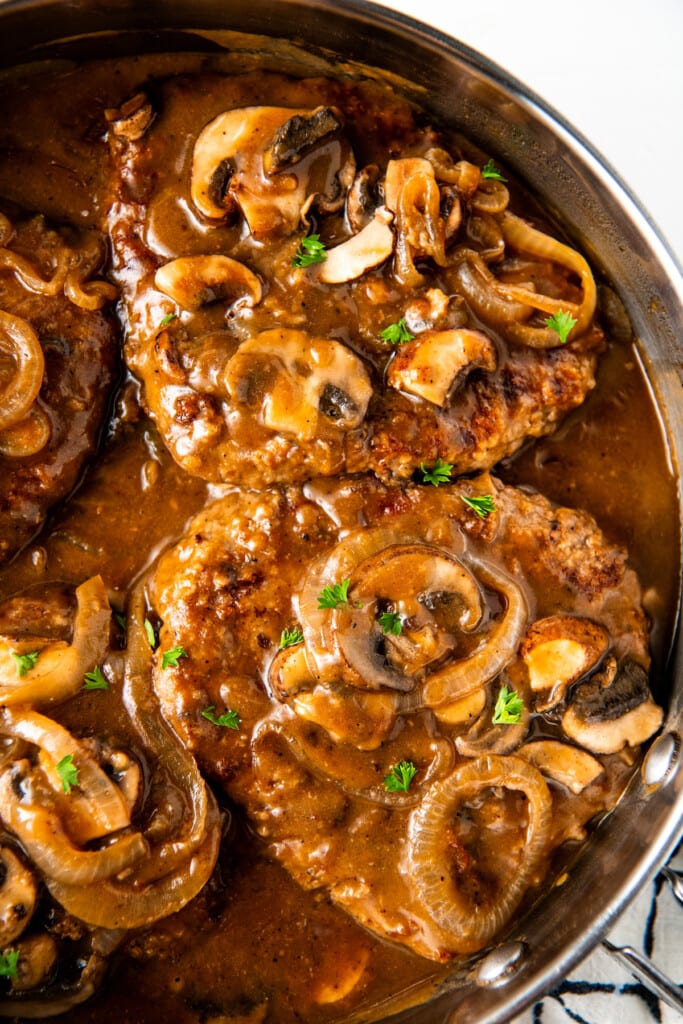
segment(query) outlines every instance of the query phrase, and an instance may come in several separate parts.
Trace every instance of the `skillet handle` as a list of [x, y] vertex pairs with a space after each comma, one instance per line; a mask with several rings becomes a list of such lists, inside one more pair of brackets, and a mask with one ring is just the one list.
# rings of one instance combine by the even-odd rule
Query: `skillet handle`
[[617, 947], [605, 938], [602, 942], [603, 948], [616, 960], [624, 966], [652, 992], [683, 1016], [683, 989], [664, 974], [644, 955], [629, 946]]

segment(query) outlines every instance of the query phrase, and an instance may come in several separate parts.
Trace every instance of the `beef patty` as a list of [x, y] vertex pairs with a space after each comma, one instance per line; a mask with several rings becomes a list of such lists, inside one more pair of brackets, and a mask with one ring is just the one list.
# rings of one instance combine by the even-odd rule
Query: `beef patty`
[[428, 124], [426, 116], [383, 86], [357, 80], [293, 79], [270, 73], [158, 80], [108, 116], [113, 178], [108, 221], [114, 256], [113, 274], [121, 288], [126, 360], [144, 386], [143, 398], [175, 459], [193, 476], [254, 487], [302, 481], [312, 476], [372, 471], [384, 479], [409, 478], [419, 465], [443, 459], [459, 473], [492, 467], [528, 439], [546, 434], [591, 391], [604, 336], [594, 317], [596, 286], [584, 257], [557, 237], [519, 187], [505, 178], [469, 143]]
[[[104, 241], [97, 233], [51, 227], [42, 216], [24, 216], [15, 208], [6, 207], [7, 215], [0, 212], [0, 335], [2, 358], [0, 377], [7, 423], [0, 433], [0, 562], [9, 558], [37, 531], [48, 510], [72, 490], [95, 448], [105, 416], [118, 361], [117, 331], [112, 316], [103, 309], [117, 293], [109, 282], [92, 280], [104, 260]], [[9, 414], [10, 403], [15, 403], [18, 418]]]
[[226, 495], [197, 515], [183, 539], [162, 557], [150, 587], [150, 621], [160, 628], [153, 681], [165, 715], [209, 776], [243, 807], [269, 850], [306, 889], [321, 889], [367, 927], [436, 960], [483, 947], [542, 879], [552, 850], [584, 835], [584, 824], [615, 801], [636, 747], [658, 728], [662, 715], [647, 691], [648, 632], [637, 579], [621, 550], [609, 544], [591, 517], [484, 475], [442, 487], [386, 486], [371, 478], [319, 479], [304, 486]]

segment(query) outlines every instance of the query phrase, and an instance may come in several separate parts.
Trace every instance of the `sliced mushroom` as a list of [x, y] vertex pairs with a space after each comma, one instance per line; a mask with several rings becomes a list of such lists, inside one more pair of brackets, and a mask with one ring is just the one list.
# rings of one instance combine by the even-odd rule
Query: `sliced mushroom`
[[143, 136], [151, 124], [154, 117], [154, 112], [152, 106], [144, 92], [140, 92], [128, 100], [119, 108], [110, 108], [105, 110], [105, 118], [109, 125], [112, 134], [130, 141], [137, 141]]
[[332, 108], [320, 106], [312, 111], [293, 115], [279, 127], [264, 154], [263, 163], [266, 174], [271, 175], [290, 168], [297, 163], [320, 142], [341, 131], [343, 127], [343, 121], [340, 113]]
[[326, 261], [320, 265], [318, 277], [323, 283], [334, 284], [357, 279], [370, 270], [378, 266], [391, 256], [394, 244], [394, 236], [390, 225], [393, 220], [393, 214], [384, 207], [380, 207], [375, 213], [372, 220], [356, 235], [328, 251]]
[[195, 311], [206, 304], [216, 301], [230, 302], [233, 306], [242, 305], [253, 307], [262, 299], [262, 288], [260, 278], [242, 263], [224, 255], [197, 255], [177, 258], [157, 269], [154, 281], [155, 287], [171, 298], [185, 310]]
[[337, 115], [326, 108], [312, 109], [254, 106], [223, 112], [205, 127], [195, 143], [191, 176], [191, 198], [197, 210], [210, 220], [221, 221], [241, 211], [253, 236], [259, 240], [273, 234], [293, 233], [312, 203], [322, 204], [326, 210], [340, 208], [355, 171], [355, 160], [350, 146], [340, 133]]
[[536, 709], [542, 711], [552, 708], [563, 700], [568, 689], [571, 685], [596, 666], [607, 650], [610, 639], [603, 627], [589, 620], [568, 616], [552, 616], [534, 622], [523, 639], [520, 649], [521, 655], [527, 667], [531, 689], [536, 695]]
[[460, 755], [468, 757], [477, 757], [488, 754], [505, 755], [515, 753], [528, 734], [530, 723], [528, 701], [524, 698], [524, 707], [519, 722], [494, 724], [493, 719], [496, 702], [502, 685], [507, 684], [509, 689], [526, 697], [526, 693], [520, 684], [512, 682], [505, 672], [495, 683], [485, 689], [486, 701], [483, 711], [466, 733], [456, 738], [455, 743], [456, 749]]
[[53, 937], [43, 932], [23, 939], [17, 944], [19, 955], [17, 963], [17, 978], [12, 980], [12, 992], [26, 992], [47, 985], [56, 967], [58, 955], [57, 943]]
[[303, 689], [310, 689], [315, 684], [307, 664], [304, 644], [298, 644], [280, 650], [271, 663], [268, 673], [268, 681], [270, 689], [277, 699], [286, 701]]
[[336, 743], [348, 743], [361, 750], [374, 750], [380, 747], [391, 731], [396, 720], [397, 704], [394, 693], [362, 691], [353, 687], [316, 685], [312, 690], [298, 692], [291, 703], [299, 717], [320, 725]]
[[653, 702], [649, 689], [647, 674], [642, 666], [629, 659], [619, 664], [611, 657], [606, 666], [577, 688], [574, 698], [562, 719], [562, 727], [566, 735], [582, 746], [596, 753], [614, 753], [626, 746], [638, 746], [651, 737], [662, 724], [663, 710]]
[[565, 785], [574, 795], [579, 793], [598, 778], [604, 771], [603, 765], [584, 750], [556, 740], [535, 740], [525, 744], [516, 751], [517, 756], [524, 758], [537, 768], [546, 776]]
[[340, 342], [312, 337], [301, 331], [272, 328], [243, 343], [227, 364], [224, 380], [227, 391], [233, 402], [257, 407], [263, 424], [273, 430], [298, 437], [302, 441], [311, 440], [319, 431], [321, 419], [343, 431], [357, 428], [363, 421], [372, 392], [372, 387], [368, 373], [359, 357]]
[[380, 190], [379, 186], [380, 174], [379, 166], [375, 164], [370, 164], [360, 170], [356, 175], [346, 197], [346, 216], [349, 226], [354, 233], [361, 231], [371, 220], [375, 211], [381, 204]]
[[435, 709], [434, 713], [438, 720], [448, 725], [460, 725], [472, 723], [481, 715], [487, 705], [487, 695], [485, 687], [481, 687], [480, 689], [451, 703]]
[[441, 215], [441, 198], [432, 163], [422, 158], [405, 158], [390, 161], [387, 167], [385, 181], [385, 204], [395, 216], [396, 243], [394, 268], [396, 275], [403, 284], [417, 286], [424, 278], [415, 265], [419, 259], [431, 258], [440, 266], [446, 265], [445, 244], [445, 227]]
[[37, 885], [33, 874], [9, 846], [1, 846], [0, 851], [0, 948], [4, 948], [21, 935], [30, 921], [35, 908], [37, 897]]
[[491, 339], [481, 331], [462, 328], [427, 333], [404, 345], [397, 351], [388, 369], [387, 383], [395, 389], [413, 394], [441, 407], [447, 404], [449, 395], [458, 380], [477, 367], [492, 372], [497, 367], [497, 350]]

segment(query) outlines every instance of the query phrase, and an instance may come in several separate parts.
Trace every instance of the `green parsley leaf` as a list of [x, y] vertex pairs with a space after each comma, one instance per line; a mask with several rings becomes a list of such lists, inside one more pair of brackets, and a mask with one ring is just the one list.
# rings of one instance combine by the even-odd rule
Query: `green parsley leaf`
[[34, 668], [40, 656], [40, 651], [35, 651], [20, 655], [12, 652], [12, 656], [15, 661], [18, 676], [23, 677]]
[[144, 623], [144, 630], [150, 646], [153, 649], [155, 649], [157, 645], [157, 639], [154, 628], [151, 623], [149, 619], [145, 618]]
[[524, 709], [524, 703], [522, 698], [513, 690], [509, 690], [507, 686], [503, 686], [500, 691], [497, 699], [492, 720], [493, 724], [517, 724], [521, 719]]
[[414, 335], [410, 332], [403, 317], [396, 322], [389, 325], [381, 332], [379, 336], [382, 341], [395, 345], [399, 345], [414, 340]]
[[557, 333], [561, 343], [565, 344], [571, 331], [577, 322], [568, 312], [561, 310], [546, 319], [546, 326]]
[[301, 629], [297, 627], [292, 629], [286, 628], [282, 631], [278, 647], [281, 650], [293, 645], [301, 644], [305, 638]]
[[127, 627], [127, 622], [125, 614], [115, 612], [114, 615], [116, 621], [122, 630], [126, 631]]
[[350, 579], [345, 579], [340, 584], [336, 584], [325, 586], [318, 598], [318, 609], [333, 609], [338, 607], [339, 605], [348, 603], [348, 588], [350, 583]]
[[323, 262], [327, 260], [327, 254], [325, 250], [325, 245], [320, 240], [319, 234], [312, 234], [303, 238], [292, 261], [292, 265], [296, 267], [306, 267]]
[[402, 761], [391, 768], [390, 772], [384, 779], [384, 783], [386, 790], [390, 792], [401, 791], [408, 792], [411, 782], [417, 771], [415, 765], [411, 762]]
[[420, 469], [423, 474], [423, 483], [430, 483], [436, 486], [449, 481], [451, 477], [452, 465], [444, 462], [439, 457], [434, 466], [430, 468], [426, 467], [424, 463], [420, 463]]
[[507, 180], [496, 167], [492, 159], [489, 160], [481, 170], [482, 178], [489, 180], [497, 180], [503, 182], [507, 182]]
[[102, 690], [109, 690], [109, 684], [100, 667], [96, 666], [94, 670], [85, 674], [85, 679], [83, 689], [87, 691]]
[[18, 976], [18, 970], [19, 950], [9, 949], [0, 954], [0, 977], [5, 977], [16, 980]]
[[239, 729], [240, 719], [238, 712], [234, 710], [229, 710], [218, 716], [215, 715], [215, 706], [213, 705], [208, 707], [201, 712], [202, 716], [216, 726], [226, 727], [235, 730]]
[[57, 763], [56, 770], [62, 782], [63, 789], [66, 794], [70, 793], [73, 786], [78, 786], [78, 780], [79, 770], [73, 762], [73, 754], [68, 754]]
[[481, 518], [486, 518], [490, 514], [495, 511], [496, 507], [493, 498], [489, 493], [484, 495], [469, 497], [461, 494], [461, 500]]
[[172, 312], [163, 317], [159, 325], [160, 328], [163, 328], [167, 326], [174, 320], [178, 318], [178, 313]]
[[177, 646], [174, 648], [163, 652], [162, 657], [162, 669], [165, 669], [169, 667], [178, 667], [178, 660], [181, 658], [186, 658], [189, 656], [183, 646]]
[[402, 631], [402, 625], [399, 613], [386, 611], [381, 614], [378, 619], [380, 625], [385, 635], [386, 634], [401, 635]]

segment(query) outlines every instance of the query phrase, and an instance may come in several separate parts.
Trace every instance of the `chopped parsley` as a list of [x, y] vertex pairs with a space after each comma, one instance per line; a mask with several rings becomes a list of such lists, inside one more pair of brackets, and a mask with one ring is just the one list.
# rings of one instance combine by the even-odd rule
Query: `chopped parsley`
[[414, 336], [407, 327], [405, 319], [401, 318], [396, 322], [389, 325], [379, 335], [380, 339], [385, 342], [394, 345], [399, 345], [414, 340]]
[[469, 497], [461, 494], [461, 500], [481, 518], [486, 518], [490, 514], [496, 510], [495, 502], [490, 494]]
[[167, 326], [174, 320], [178, 318], [178, 313], [172, 312], [163, 317], [160, 323], [160, 328], [163, 328]]
[[282, 632], [278, 646], [280, 650], [282, 650], [288, 647], [302, 643], [304, 639], [303, 631], [299, 628], [292, 628], [294, 629], [285, 628]]
[[8, 949], [0, 953], [0, 977], [4, 977], [16, 980], [18, 976], [18, 969], [19, 951], [14, 949]]
[[318, 609], [336, 609], [339, 605], [348, 603], [348, 588], [350, 583], [350, 579], [345, 579], [339, 584], [329, 585], [325, 586], [318, 598]]
[[57, 763], [56, 770], [61, 780], [63, 789], [66, 794], [70, 793], [72, 788], [78, 785], [78, 780], [79, 770], [73, 762], [73, 754], [68, 754]]
[[392, 767], [389, 773], [384, 779], [384, 784], [387, 791], [392, 792], [401, 791], [408, 792], [411, 782], [417, 771], [415, 766], [412, 762], [402, 761]]
[[380, 625], [385, 635], [386, 634], [401, 635], [402, 631], [402, 625], [399, 613], [386, 611], [381, 614], [378, 619]]
[[507, 686], [503, 686], [500, 690], [496, 703], [492, 720], [494, 724], [517, 724], [521, 719], [524, 709], [524, 703], [522, 698], [513, 690], [509, 690]]
[[451, 479], [452, 465], [444, 462], [439, 457], [433, 467], [427, 468], [424, 463], [420, 463], [420, 469], [423, 475], [423, 483], [430, 483], [436, 486], [449, 481]]
[[127, 623], [126, 616], [121, 613], [115, 612], [114, 615], [115, 619], [119, 626], [125, 632], [127, 628]]
[[150, 620], [146, 618], [144, 621], [144, 630], [148, 641], [151, 648], [155, 649], [157, 645], [157, 639], [154, 628]]
[[239, 729], [240, 719], [238, 712], [234, 710], [229, 710], [217, 716], [215, 714], [215, 706], [212, 705], [201, 711], [203, 717], [216, 726], [225, 727], [235, 730]]
[[15, 661], [18, 676], [23, 677], [35, 667], [40, 655], [40, 651], [35, 651], [20, 655], [12, 652], [12, 656]]
[[104, 690], [109, 690], [109, 684], [100, 667], [96, 666], [93, 671], [86, 673], [84, 679], [83, 689], [87, 691]]
[[489, 180], [497, 180], [503, 182], [507, 182], [507, 180], [496, 167], [493, 160], [490, 158], [481, 170], [482, 178]]
[[178, 660], [181, 658], [186, 658], [189, 656], [183, 646], [177, 646], [162, 653], [162, 669], [166, 669], [169, 667], [178, 667]]
[[327, 254], [325, 250], [325, 245], [320, 240], [319, 234], [312, 234], [303, 238], [292, 261], [292, 265], [296, 267], [306, 267], [323, 262], [327, 260]]
[[554, 331], [558, 336], [562, 344], [565, 344], [571, 331], [577, 322], [567, 311], [559, 310], [558, 312], [547, 318], [545, 322], [547, 327]]

